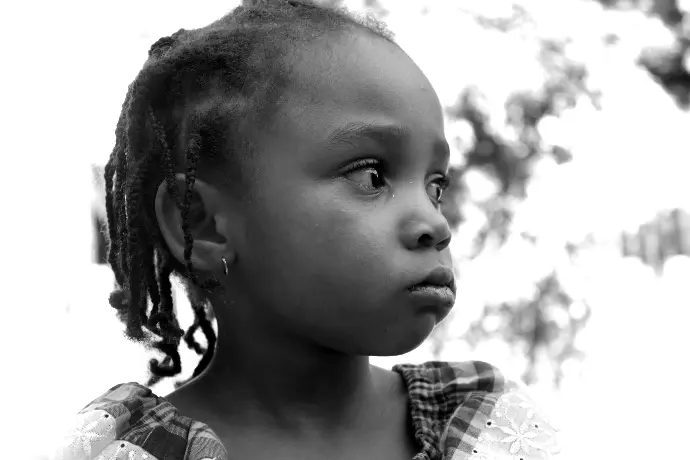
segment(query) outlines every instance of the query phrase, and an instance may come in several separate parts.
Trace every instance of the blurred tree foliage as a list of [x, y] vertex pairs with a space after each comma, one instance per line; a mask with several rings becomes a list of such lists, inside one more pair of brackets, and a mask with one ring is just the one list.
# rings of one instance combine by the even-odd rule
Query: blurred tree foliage
[[[539, 41], [540, 52], [538, 58], [548, 75], [543, 86], [535, 91], [516, 90], [505, 100], [506, 120], [509, 135], [494, 129], [481, 87], [463, 88], [456, 104], [448, 109], [447, 115], [452, 120], [464, 120], [471, 126], [475, 143], [466, 153], [465, 164], [453, 171], [457, 192], [462, 190], [463, 177], [471, 170], [478, 169], [498, 181], [498, 193], [480, 206], [487, 216], [486, 222], [478, 235], [473, 253], [474, 258], [484, 251], [488, 242], [503, 245], [512, 234], [511, 227], [516, 211], [516, 204], [526, 196], [526, 189], [536, 163], [545, 156], [550, 156], [559, 165], [571, 160], [571, 153], [562, 146], [545, 146], [538, 128], [539, 122], [547, 115], [559, 116], [564, 109], [572, 108], [581, 95], [586, 95], [596, 108], [599, 96], [587, 87], [587, 68], [571, 59], [563, 52], [567, 42], [534, 37]], [[471, 324], [463, 338], [472, 346], [493, 337], [500, 337], [514, 347], [525, 351], [527, 362], [522, 377], [527, 384], [535, 383], [540, 351], [545, 351], [554, 368], [554, 382], [557, 386], [562, 378], [562, 364], [568, 359], [582, 357], [582, 352], [575, 347], [577, 333], [584, 327], [589, 317], [589, 307], [583, 315], [571, 315], [571, 307], [574, 301], [564, 289], [556, 273], [552, 272], [538, 282], [532, 298], [485, 305], [483, 315]], [[477, 22], [487, 28], [497, 29], [506, 34], [519, 33], [521, 27], [530, 22], [529, 11], [516, 5], [513, 17], [496, 19], [477, 16]], [[448, 211], [449, 222], [459, 226], [463, 217]], [[487, 327], [487, 318], [496, 318], [499, 323]], [[558, 314], [569, 318], [565, 324], [556, 320]], [[570, 245], [562, 249], [574, 253], [578, 247]], [[522, 235], [528, 241], [536, 243], [534, 236]]]
[[623, 255], [627, 257], [635, 257], [639, 259], [645, 264], [653, 268], [658, 275], [662, 274], [665, 262], [671, 257], [678, 255], [690, 256], [690, 213], [680, 209], [673, 209], [658, 213], [654, 218], [643, 224], [634, 232], [624, 232], [621, 236], [621, 246]]
[[[686, 109], [690, 106], [690, 2], [682, 0], [597, 0], [608, 8], [638, 8], [647, 14], [660, 20], [671, 30], [674, 36], [674, 41], [663, 47], [646, 47], [639, 57], [639, 61], [649, 72], [674, 98], [679, 105]], [[617, 37], [611, 37], [613, 41]]]
[[[523, 199], [536, 160], [550, 155], [558, 165], [571, 160], [571, 153], [562, 146], [545, 146], [539, 130], [539, 122], [549, 115], [558, 116], [564, 109], [571, 108], [582, 95], [588, 97], [594, 107], [598, 107], [599, 94], [587, 84], [588, 69], [581, 64], [570, 59], [563, 49], [569, 41], [536, 38], [539, 42], [541, 64], [548, 76], [542, 88], [534, 92], [515, 91], [505, 102], [508, 126], [513, 128], [518, 135], [507, 137], [492, 129], [480, 88], [464, 88], [456, 105], [448, 109], [449, 118], [466, 120], [471, 125], [475, 140], [473, 147], [467, 151], [465, 165], [455, 171], [457, 183], [471, 169], [480, 168], [495, 177], [500, 185], [499, 193], [483, 207], [489, 217], [478, 238], [475, 255], [480, 254], [491, 236], [502, 245], [511, 233], [510, 228], [514, 217], [516, 200]], [[528, 358], [523, 377], [528, 384], [535, 381], [539, 351], [545, 351], [554, 368], [554, 383], [558, 386], [563, 376], [563, 363], [570, 358], [580, 359], [584, 354], [575, 345], [578, 332], [582, 330], [590, 316], [589, 306], [570, 297], [560, 282], [557, 273], [553, 272], [537, 282], [534, 297], [530, 299], [485, 306], [483, 316], [473, 323], [464, 338], [474, 344], [496, 335], [525, 350]], [[641, 8], [649, 15], [659, 17], [674, 33], [676, 41], [666, 48], [643, 48], [639, 61], [675, 100], [680, 107], [687, 108], [690, 101], [690, 77], [688, 73], [687, 58], [690, 39], [689, 14], [681, 12], [676, 1], [656, 0], [652, 2], [604, 2], [607, 8]], [[623, 235], [623, 254], [638, 256], [659, 270], [664, 260], [671, 254], [688, 254], [687, 244], [683, 239], [683, 230], [687, 230], [686, 215], [676, 209], [641, 227], [637, 235]], [[477, 17], [477, 21], [485, 27], [498, 29], [507, 34], [513, 33], [529, 21], [529, 11], [515, 4], [513, 17], [497, 19]], [[566, 242], [563, 249], [574, 256], [585, 242], [578, 244]], [[488, 330], [485, 326], [487, 317], [500, 318], [500, 326]], [[450, 212], [449, 217], [455, 225], [459, 224], [458, 216]], [[617, 40], [616, 36], [608, 35], [605, 40]], [[564, 316], [568, 318], [567, 322], [556, 320]]]

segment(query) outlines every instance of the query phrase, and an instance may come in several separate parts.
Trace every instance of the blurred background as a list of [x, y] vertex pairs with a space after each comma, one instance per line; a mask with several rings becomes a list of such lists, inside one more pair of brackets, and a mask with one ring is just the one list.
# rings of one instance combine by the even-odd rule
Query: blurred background
[[[690, 403], [684, 394], [690, 347], [690, 62], [690, 0], [345, 0], [332, 1], [386, 20], [400, 44], [428, 75], [446, 108], [447, 138], [452, 147], [452, 183], [443, 209], [453, 228], [459, 294], [455, 311], [418, 350], [401, 357], [372, 359], [386, 368], [400, 362], [483, 360], [496, 365], [512, 378], [523, 380], [561, 430], [562, 459], [655, 458], [688, 458], [682, 436], [690, 427]], [[145, 381], [148, 352], [126, 340], [107, 300], [114, 279], [104, 263], [102, 170], [114, 145], [114, 129], [127, 87], [142, 66], [151, 43], [180, 29], [201, 27], [229, 12], [239, 1], [195, 1], [125, 0], [116, 2], [25, 2], [1, 7], [3, 60], [2, 160], [3, 314], [2, 354], [3, 438], [13, 439], [5, 458], [31, 458], [47, 449], [79, 409], [113, 385], [127, 381]], [[192, 323], [192, 314], [178, 288], [178, 311], [183, 327]], [[183, 346], [183, 379], [190, 375], [198, 357]], [[162, 396], [173, 390], [173, 381], [163, 381], [153, 389]]]

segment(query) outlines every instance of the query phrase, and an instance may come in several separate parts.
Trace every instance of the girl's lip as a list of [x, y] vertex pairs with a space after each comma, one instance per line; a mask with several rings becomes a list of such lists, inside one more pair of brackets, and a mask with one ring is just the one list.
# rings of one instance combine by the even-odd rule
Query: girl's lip
[[432, 270], [422, 279], [410, 287], [409, 290], [415, 290], [421, 286], [428, 286], [440, 288], [448, 288], [455, 298], [456, 290], [455, 277], [452, 268], [445, 266], [439, 266]]
[[455, 303], [456, 296], [454, 290], [448, 286], [442, 286], [427, 284], [420, 284], [409, 288], [410, 294], [413, 299], [422, 303], [426, 306], [432, 306], [444, 308], [451, 308]]

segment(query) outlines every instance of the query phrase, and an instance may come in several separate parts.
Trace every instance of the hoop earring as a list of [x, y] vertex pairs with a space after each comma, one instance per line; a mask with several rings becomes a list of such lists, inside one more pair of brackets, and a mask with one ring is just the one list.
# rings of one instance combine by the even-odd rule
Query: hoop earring
[[223, 272], [226, 277], [228, 274], [228, 269], [227, 262], [224, 256], [220, 258], [223, 264]]

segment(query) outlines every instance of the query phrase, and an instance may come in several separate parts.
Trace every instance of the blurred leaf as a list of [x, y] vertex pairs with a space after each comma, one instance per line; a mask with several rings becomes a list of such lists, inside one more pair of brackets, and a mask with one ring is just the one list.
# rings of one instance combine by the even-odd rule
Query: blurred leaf
[[[675, 34], [675, 43], [666, 48], [646, 48], [639, 57], [639, 61], [676, 101], [684, 109], [690, 108], [690, 70], [684, 64], [685, 57], [690, 50], [690, 20], [686, 17], [687, 13], [680, 10], [678, 0], [654, 0], [650, 2], [632, 2], [640, 9], [647, 3], [651, 5], [646, 11], [650, 16], [659, 18]], [[625, 7], [628, 2], [622, 0], [598, 1], [608, 8], [616, 8]]]

